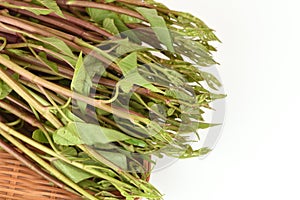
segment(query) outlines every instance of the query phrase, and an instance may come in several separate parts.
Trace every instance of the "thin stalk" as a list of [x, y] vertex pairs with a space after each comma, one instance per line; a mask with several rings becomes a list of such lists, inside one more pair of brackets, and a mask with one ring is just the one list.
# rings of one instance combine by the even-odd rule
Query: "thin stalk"
[[119, 7], [115, 5], [109, 4], [95, 3], [95, 2], [71, 0], [57, 0], [57, 3], [61, 5], [67, 5], [77, 7], [81, 7], [96, 8], [105, 10], [109, 10], [117, 13], [124, 14], [140, 19], [144, 21], [145, 21], [145, 18], [143, 16], [136, 12], [135, 11], [120, 7]]
[[[113, 36], [112, 34], [101, 28], [100, 27], [93, 24], [84, 20], [80, 19], [77, 18], [67, 12], [63, 11], [64, 16], [65, 18], [63, 19], [67, 21], [70, 23], [75, 24], [82, 27], [86, 29], [97, 33], [101, 35], [109, 38]], [[5, 2], [18, 6], [32, 7], [37, 8], [42, 8], [42, 7], [35, 5], [30, 4], [23, 2], [12, 0], [5, 0]], [[54, 13], [50, 13], [48, 16], [54, 17], [57, 18], [61, 18]]]
[[[28, 33], [8, 26], [0, 23], [0, 27], [4, 28], [10, 31], [12, 31], [26, 35], [31, 38], [39, 41], [44, 42], [42, 40], [34, 35], [30, 34], [30, 33], [34, 33], [39, 34], [43, 36], [50, 37], [56, 37], [64, 42], [69, 46], [82, 52], [86, 55], [90, 54], [92, 56], [104, 63], [110, 68], [121, 74], [122, 72], [116, 64], [111, 61], [116, 60], [108, 54], [96, 47], [84, 41], [77, 37], [67, 34], [45, 26], [31, 22], [30, 22], [9, 16], [2, 16], [0, 20], [1, 21], [10, 25], [20, 27], [25, 30], [31, 32]], [[59, 58], [67, 63], [72, 67], [73, 67], [70, 63], [58, 54], [43, 47], [35, 47], [38, 49], [44, 51], [53, 55]], [[6, 48], [11, 48], [14, 46], [10, 45]]]
[[10, 104], [5, 102], [6, 101], [0, 100], [0, 108], [1, 108], [8, 111], [12, 114], [16, 116], [25, 121], [33, 126], [38, 128], [42, 128], [43, 127], [42, 123], [39, 122], [36, 118], [31, 116], [29, 113], [25, 112]]
[[10, 9], [24, 15], [34, 18], [47, 23], [65, 30], [71, 33], [79, 36], [86, 40], [91, 41], [97, 43], [101, 42], [104, 39], [98, 37], [98, 38], [82, 29], [78, 26], [76, 25], [72, 25], [72, 26], [68, 24], [64, 20], [60, 19], [58, 20], [52, 17], [40, 15], [36, 15], [33, 13], [25, 10], [15, 9]]
[[[139, 188], [143, 189], [145, 192], [149, 193], [153, 193], [157, 195], [160, 195], [160, 193], [152, 186], [142, 180], [138, 179], [130, 174], [126, 172], [105, 158], [103, 157], [93, 149], [89, 147], [86, 145], [79, 145], [79, 149], [80, 147], [84, 152], [88, 153], [91, 157], [104, 164], [115, 171], [119, 174], [123, 176], [125, 178], [132, 184]], [[146, 184], [148, 185], [145, 185]]]
[[[129, 118], [134, 121], [142, 121], [147, 124], [151, 123], [150, 122], [149, 119], [137, 115], [131, 114], [133, 113], [129, 114], [125, 112], [114, 112], [113, 108], [109, 105], [103, 104], [101, 100], [97, 100], [81, 95], [70, 90], [43, 79], [37, 76], [17, 65], [1, 55], [0, 56], [0, 63], [15, 72], [29, 80], [31, 82], [35, 84], [40, 85], [52, 91], [62, 95], [68, 97], [81, 101], [110, 113], [112, 113], [119, 117], [128, 119]], [[23, 95], [25, 96], [22, 97], [27, 100], [31, 98], [28, 93], [24, 93], [24, 92], [16, 82], [10, 77], [6, 75], [3, 69], [0, 69], [0, 76], [7, 84], [11, 86], [11, 88], [18, 88], [18, 92]], [[44, 110], [41, 110], [43, 114], [46, 114]], [[34, 106], [38, 106], [40, 105], [36, 105]]]
[[135, 187], [128, 184], [113, 178], [107, 175], [101, 173], [101, 172], [81, 163], [75, 162], [77, 161], [72, 161], [57, 153], [45, 146], [33, 140], [18, 132], [4, 124], [5, 123], [0, 122], [0, 130], [2, 130], [5, 132], [10, 134], [24, 142], [34, 147], [51, 156], [61, 160], [65, 162], [81, 169], [98, 177], [110, 181], [110, 182], [126, 188], [127, 189], [132, 189]]
[[[19, 78], [19, 82], [28, 87], [38, 92], [40, 92], [40, 91], [37, 85], [27, 80], [23, 80], [22, 76], [20, 80]], [[54, 101], [60, 104], [60, 105], [64, 105], [66, 103], [64, 99], [61, 98], [55, 94], [51, 92], [48, 92], [48, 93]], [[67, 99], [67, 97], [63, 97], [66, 99]]]
[[32, 113], [32, 111], [25, 103], [11, 95], [7, 95], [5, 98], [9, 101], [13, 103], [19, 107], [29, 112], [30, 113]]
[[[10, 87], [14, 89], [15, 93], [16, 92], [22, 97], [42, 115], [48, 120], [56, 127], [60, 127], [62, 126], [61, 122], [59, 122], [55, 116], [51, 113], [43, 106], [30, 94], [26, 90], [25, 91], [23, 87], [4, 71], [4, 69], [0, 68], [0, 75], [1, 79], [7, 83]], [[7, 59], [0, 55], [0, 60], [1, 60], [1, 58]], [[0, 61], [2, 64], [3, 64], [1, 61]]]

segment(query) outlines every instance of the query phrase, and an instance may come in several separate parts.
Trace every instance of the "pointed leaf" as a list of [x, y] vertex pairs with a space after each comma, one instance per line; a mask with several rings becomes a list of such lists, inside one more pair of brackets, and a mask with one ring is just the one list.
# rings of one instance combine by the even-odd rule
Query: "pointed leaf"
[[77, 123], [70, 123], [68, 126], [68, 130], [73, 130], [80, 138], [83, 144], [91, 145], [98, 144], [105, 144], [113, 142], [122, 141], [131, 139], [131, 137], [124, 134], [118, 131], [100, 126], [100, 125], [85, 123], [75, 122]]
[[[84, 66], [83, 58], [82, 56], [82, 52], [81, 52], [78, 58], [78, 60], [75, 67], [75, 70], [71, 84], [71, 90], [79, 93], [86, 96], [89, 96], [91, 87], [92, 87], [92, 82], [91, 78], [88, 74]], [[83, 102], [79, 101], [78, 100], [78, 105], [82, 113], [83, 112], [84, 113], [86, 109], [87, 104]]]
[[53, 139], [55, 143], [61, 145], [65, 146], [76, 145], [83, 144], [83, 143], [76, 132], [74, 130], [70, 130], [69, 127], [63, 127], [57, 130], [53, 133]]
[[156, 34], [159, 40], [166, 46], [169, 51], [174, 52], [173, 42], [171, 36], [170, 32], [164, 19], [164, 18], [158, 15], [157, 10], [153, 9], [146, 8], [142, 7], [140, 7], [136, 8], [136, 10], [149, 21], [153, 30]]
[[105, 151], [103, 151], [97, 150], [97, 154], [98, 153], [109, 161], [113, 163], [122, 169], [125, 170], [128, 168], [127, 165], [127, 158], [124, 154], [120, 153]]
[[[0, 100], [4, 99], [5, 97], [11, 93], [13, 89], [2, 80], [0, 76]], [[18, 74], [13, 74], [12, 77], [16, 80], [18, 80], [19, 77]]]
[[67, 46], [65, 42], [55, 37], [41, 37], [40, 35], [39, 39], [41, 39], [41, 41], [55, 48], [57, 52], [59, 52], [65, 55], [70, 57], [71, 58], [75, 58], [75, 57], [71, 49]]
[[206, 123], [200, 122], [198, 128], [202, 129], [206, 129], [212, 127], [222, 125], [220, 124], [216, 124]]
[[64, 174], [73, 181], [73, 182], [78, 183], [84, 180], [86, 180], [93, 177], [93, 175], [84, 171], [83, 170], [73, 166], [63, 161], [59, 160], [54, 160], [52, 163], [58, 170]]
[[165, 93], [156, 87], [151, 83], [144, 78], [137, 72], [133, 72], [126, 76], [125, 77], [125, 78], [120, 81], [120, 85], [123, 91], [127, 93], [132, 89], [133, 85], [137, 85], [148, 89], [153, 92], [162, 93], [162, 94]]
[[115, 35], [120, 33], [119, 32], [119, 31], [114, 22], [114, 19], [109, 18], [105, 18], [107, 19], [104, 19], [103, 24], [103, 28], [111, 33]]
[[49, 142], [44, 133], [39, 129], [38, 129], [34, 131], [32, 135], [32, 138], [38, 142], [43, 143], [49, 143]]
[[124, 58], [119, 62], [119, 66], [121, 69], [124, 76], [127, 76], [131, 72], [136, 71], [137, 65], [137, 54], [138, 53], [134, 52], [130, 54]]
[[6, 2], [0, 2], [0, 5], [2, 5], [9, 8], [13, 8], [17, 9], [26, 10], [35, 14], [36, 15], [47, 15], [53, 12], [53, 10], [45, 8], [30, 7], [24, 6], [19, 6], [10, 4]]
[[40, 52], [39, 55], [39, 56], [45, 64], [46, 64], [52, 69], [56, 72], [58, 72], [58, 67], [56, 63], [49, 60], [48, 60], [47, 56], [44, 52]]
[[57, 4], [55, 0], [35, 0], [35, 1], [44, 6], [48, 8], [54, 12], [59, 16], [63, 17], [64, 19], [64, 16], [60, 8]]

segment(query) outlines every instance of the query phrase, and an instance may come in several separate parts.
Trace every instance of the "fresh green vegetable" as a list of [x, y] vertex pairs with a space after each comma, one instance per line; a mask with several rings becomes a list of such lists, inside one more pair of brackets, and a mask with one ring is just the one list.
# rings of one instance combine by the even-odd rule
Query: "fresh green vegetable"
[[[0, 135], [1, 147], [28, 164], [36, 162], [41, 169], [33, 169], [59, 186], [74, 192], [86, 199], [122, 199], [133, 200], [137, 198], [162, 199], [160, 192], [147, 181], [151, 170], [144, 161], [151, 163], [151, 156], [169, 156], [177, 158], [189, 158], [208, 154], [210, 148], [192, 149], [191, 144], [195, 139], [189, 135], [198, 135], [199, 129], [218, 125], [205, 122], [204, 113], [205, 109], [211, 109], [211, 102], [226, 96], [218, 93], [221, 84], [217, 78], [201, 69], [217, 63], [212, 56], [212, 52], [216, 50], [210, 43], [219, 40], [210, 28], [199, 19], [189, 14], [171, 10], [161, 4], [149, 0], [144, 2], [137, 0], [91, 1], [70, 0], [36, 0], [32, 1], [0, 0]], [[12, 150], [17, 147], [26, 157]]]

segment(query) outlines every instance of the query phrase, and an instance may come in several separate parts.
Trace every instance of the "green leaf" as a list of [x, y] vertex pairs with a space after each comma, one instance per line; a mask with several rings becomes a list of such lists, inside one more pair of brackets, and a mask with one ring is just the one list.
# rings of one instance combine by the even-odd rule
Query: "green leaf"
[[135, 41], [139, 41], [137, 37], [131, 29], [129, 29], [119, 16], [118, 14], [111, 11], [93, 8], [87, 8], [87, 12], [91, 18], [91, 20], [101, 25], [105, 19], [109, 18], [114, 20], [114, 23], [118, 30], [118, 32], [123, 34], [130, 38], [130, 39]]
[[114, 2], [117, 0], [105, 0], [105, 3], [109, 3]]
[[104, 19], [109, 18], [114, 18], [114, 14], [115, 15], [117, 14], [110, 12], [112, 11], [105, 10], [94, 8], [86, 8], [87, 12], [93, 21], [100, 24], [101, 23], [102, 23]]
[[226, 98], [228, 96], [225, 94], [218, 94], [210, 93], [209, 96], [211, 100], [214, 100]]
[[211, 153], [211, 149], [210, 149], [207, 147], [201, 148], [197, 150], [193, 150], [190, 146], [185, 150], [186, 151], [179, 156], [180, 159], [184, 159], [193, 157], [197, 157], [205, 155], [209, 153], [210, 151]]
[[194, 100], [194, 96], [192, 96], [183, 91], [180, 90], [176, 88], [174, 89], [170, 89], [165, 91], [165, 95], [169, 97], [171, 97], [178, 100], [183, 100], [187, 102], [190, 102]]
[[72, 121], [75, 122], [85, 122], [83, 120], [78, 117], [73, 113], [72, 112], [72, 111], [67, 108], [65, 109], [63, 109], [64, 114]]
[[0, 5], [2, 5], [9, 8], [13, 8], [17, 9], [26, 10], [35, 14], [36, 15], [47, 15], [53, 12], [53, 10], [44, 8], [31, 7], [23, 6], [19, 6], [10, 4], [6, 2], [1, 3], [0, 1]]
[[136, 23], [142, 23], [142, 20], [138, 19], [139, 18], [132, 17], [128, 15], [122, 14], [120, 14], [120, 18], [125, 24]]
[[151, 83], [144, 78], [137, 72], [132, 72], [120, 81], [120, 85], [122, 90], [127, 93], [132, 89], [133, 85], [136, 85], [149, 89], [150, 91], [164, 94], [164, 92], [156, 87]]
[[216, 124], [206, 123], [200, 122], [198, 128], [202, 129], [206, 129], [212, 127], [222, 125], [220, 124]]
[[138, 63], [137, 65], [137, 54], [138, 53], [134, 52], [130, 54], [124, 58], [119, 62], [119, 67], [121, 68], [122, 72], [125, 77], [129, 74], [134, 71], [136, 71]]
[[221, 82], [213, 75], [211, 73], [200, 71], [200, 73], [204, 80], [205, 80], [209, 87], [215, 90], [219, 90], [217, 88], [222, 86]]
[[32, 135], [32, 138], [38, 142], [41, 143], [47, 143], [45, 144], [49, 143], [49, 142], [44, 133], [39, 129], [38, 129], [34, 131]]
[[48, 59], [46, 53], [42, 52], [41, 53], [40, 51], [39, 56], [45, 64], [47, 64], [50, 68], [56, 72], [58, 72], [58, 67], [56, 63], [49, 60]]
[[97, 115], [104, 116], [105, 116], [112, 114], [108, 112], [100, 109], [98, 108], [96, 108], [96, 111]]
[[7, 51], [8, 51], [15, 54], [19, 56], [24, 56], [28, 55], [28, 52], [23, 50], [17, 49], [7, 49]]
[[39, 36], [39, 39], [43, 42], [55, 48], [57, 52], [59, 52], [74, 59], [75, 57], [72, 51], [69, 47], [70, 46], [67, 46], [65, 42], [55, 37], [45, 37]]
[[64, 19], [64, 16], [60, 8], [57, 4], [55, 0], [35, 0], [35, 1], [51, 10], [57, 14], [57, 15], [63, 17]]
[[104, 151], [97, 150], [97, 154], [98, 153], [105, 158], [119, 167], [124, 170], [128, 169], [127, 168], [127, 159], [126, 155], [125, 155], [121, 153], [112, 152]]
[[105, 144], [112, 143], [110, 142], [124, 141], [132, 139], [132, 137], [128, 136], [127, 135], [115, 130], [103, 127], [99, 125], [86, 123], [82, 122], [71, 122], [66, 126], [61, 128], [54, 132], [53, 137], [55, 143], [58, 144], [66, 146], [74, 145], [87, 144], [85, 145]]
[[60, 128], [53, 133], [53, 139], [56, 144], [63, 145], [63, 146], [78, 145], [83, 144], [83, 143], [76, 132], [68, 127], [64, 127]]
[[61, 154], [67, 156], [71, 156], [76, 157], [78, 155], [77, 150], [73, 147], [65, 146], [67, 147], [63, 147], [63, 151], [62, 149]]
[[137, 7], [136, 10], [149, 21], [153, 30], [156, 34], [159, 40], [166, 46], [169, 51], [174, 52], [174, 50], [172, 38], [170, 32], [164, 19], [162, 18], [164, 17], [159, 16], [156, 9], [152, 9], [141, 7]]
[[[82, 55], [82, 52], [81, 52], [78, 58], [75, 68], [75, 70], [71, 84], [71, 90], [79, 93], [86, 96], [89, 96], [91, 87], [92, 87], [92, 80], [85, 68]], [[86, 109], [87, 105], [86, 103], [79, 101], [77, 101], [79, 107], [82, 113], [83, 112], [84, 113]]]
[[23, 9], [31, 12], [35, 14], [36, 15], [47, 15], [53, 12], [52, 10], [39, 8], [30, 7], [26, 7]]
[[116, 48], [116, 52], [118, 56], [122, 56], [128, 53], [136, 52], [140, 51], [151, 50], [151, 48], [139, 45], [133, 42], [129, 41], [129, 39], [128, 38], [124, 39], [111, 41], [112, 42], [118, 45], [120, 45]]
[[[202, 43], [198, 41], [192, 40], [189, 38], [187, 38], [183, 35], [178, 35], [174, 37], [174, 42], [176, 45], [175, 47], [176, 53], [184, 55], [197, 64], [201, 66], [210, 66], [217, 63], [213, 58], [209, 51]], [[175, 35], [174, 32], [173, 35]]]
[[168, 117], [169, 116], [172, 116], [174, 114], [175, 110], [175, 108], [169, 108], [167, 112]]
[[68, 125], [68, 130], [73, 130], [77, 136], [81, 139], [81, 143], [89, 145], [100, 144], [105, 144], [113, 142], [129, 140], [131, 137], [124, 134], [118, 131], [111, 129], [103, 127], [99, 125], [78, 122], [74, 123], [73, 122], [69, 124]]
[[133, 138], [131, 139], [125, 141], [125, 142], [132, 145], [136, 146], [143, 147], [143, 148], [148, 146], [146, 142], [143, 141], [138, 139]]
[[139, 74], [137, 70], [137, 54], [138, 53], [134, 52], [124, 58], [118, 63], [120, 68], [121, 68], [122, 72], [125, 77], [125, 78], [120, 81], [120, 84], [123, 91], [128, 93], [134, 85], [138, 85], [146, 88], [154, 92], [156, 92], [163, 93], [163, 92], [153, 85]]
[[115, 35], [119, 34], [119, 31], [114, 22], [114, 19], [109, 18], [105, 18], [107, 19], [104, 19], [103, 24], [103, 28], [111, 33]]
[[[0, 76], [0, 100], [4, 99], [4, 98], [12, 92], [12, 88], [10, 88], [10, 86], [5, 83], [1, 78]], [[18, 74], [13, 74], [12, 77], [16, 80], [18, 80], [19, 76]]]
[[73, 182], [78, 183], [84, 180], [86, 180], [93, 177], [93, 175], [84, 171], [85, 170], [80, 169], [69, 164], [63, 161], [59, 160], [56, 160], [52, 161], [52, 163], [54, 166], [56, 168], [61, 172], [64, 174], [73, 181]]

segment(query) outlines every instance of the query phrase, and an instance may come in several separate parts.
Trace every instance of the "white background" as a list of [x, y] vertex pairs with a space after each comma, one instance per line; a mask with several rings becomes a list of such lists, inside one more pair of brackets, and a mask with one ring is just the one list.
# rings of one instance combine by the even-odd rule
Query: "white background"
[[153, 174], [151, 182], [159, 188], [165, 195], [165, 200], [261, 200], [265, 199], [280, 200], [300, 200], [300, 133], [299, 128], [300, 120], [300, 60], [300, 45], [299, 41], [300, 33], [299, 23], [300, 17], [300, 6], [297, 0], [254, 0], [250, 1], [236, 0], [185, 0], [159, 0], [171, 8], [192, 13], [200, 18], [217, 31], [217, 34], [223, 42], [219, 47], [216, 56], [217, 60], [222, 64], [219, 68], [228, 96], [227, 101], [227, 115], [222, 137], [213, 152], [204, 160], [194, 159], [181, 161], [168, 168]]

